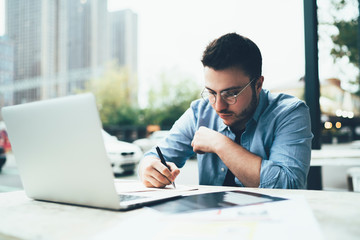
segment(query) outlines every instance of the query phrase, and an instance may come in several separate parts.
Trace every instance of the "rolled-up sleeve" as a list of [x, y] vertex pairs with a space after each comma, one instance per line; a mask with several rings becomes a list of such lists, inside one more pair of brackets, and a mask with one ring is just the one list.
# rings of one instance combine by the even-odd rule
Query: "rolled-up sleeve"
[[308, 107], [303, 102], [299, 102], [294, 106], [290, 105], [288, 109], [284, 109], [280, 112], [273, 111], [277, 116], [273, 117], [269, 129], [273, 129], [273, 140], [267, 154], [269, 157], [262, 160], [260, 175], [260, 188], [286, 188], [297, 189], [306, 188], [307, 175], [310, 167], [312, 132], [311, 134], [311, 127], [309, 111]]

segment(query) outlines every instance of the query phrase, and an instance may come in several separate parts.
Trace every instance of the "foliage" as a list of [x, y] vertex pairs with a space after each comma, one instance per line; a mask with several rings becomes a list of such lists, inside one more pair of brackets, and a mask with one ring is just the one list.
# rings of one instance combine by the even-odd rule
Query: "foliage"
[[[338, 33], [331, 36], [334, 46], [331, 51], [331, 55], [332, 55], [335, 61], [342, 58], [347, 57], [349, 60], [349, 62], [358, 68], [360, 67], [359, 63], [360, 59], [359, 57], [358, 34], [358, 28], [359, 30], [358, 22], [358, 18], [354, 17], [353, 19], [340, 19], [333, 15], [334, 22], [333, 20], [333, 25], [338, 29]], [[349, 5], [356, 5], [354, 0], [333, 0], [332, 4], [336, 11], [340, 11], [344, 9]], [[356, 81], [352, 82], [354, 84], [357, 82], [359, 85], [359, 77], [358, 75]], [[356, 94], [360, 95], [360, 88]]]
[[164, 73], [159, 77], [159, 82], [158, 86], [154, 86], [150, 89], [148, 99], [149, 104], [144, 113], [144, 122], [151, 124], [157, 124], [166, 128], [170, 127], [189, 107], [191, 102], [196, 99], [200, 97], [200, 89], [195, 85], [191, 79], [177, 79], [175, 82], [177, 83], [172, 83], [172, 78]]
[[111, 63], [105, 70], [103, 75], [96, 79], [92, 79], [86, 87], [86, 91], [92, 91], [96, 97], [101, 119], [104, 127], [115, 126], [136, 125], [134, 126], [154, 124], [167, 128], [171, 126], [186, 110], [190, 106], [190, 102], [197, 98], [200, 91], [198, 87], [194, 87], [194, 83], [189, 79], [184, 79], [181, 77], [173, 82], [173, 78], [168, 74], [164, 73], [159, 76], [158, 84], [150, 89], [148, 96], [149, 105], [144, 109], [140, 109], [136, 101], [131, 98], [131, 87], [133, 86], [130, 82], [129, 74], [126, 68], [121, 68], [115, 63]]
[[350, 62], [359, 68], [359, 56], [357, 44], [357, 34], [358, 24], [357, 20], [352, 19], [354, 20], [348, 21], [341, 20], [341, 21], [334, 22], [334, 26], [336, 26], [339, 30], [338, 34], [332, 36], [332, 40], [335, 45], [331, 52], [332, 56], [336, 59], [337, 58], [341, 58], [347, 56]]
[[138, 124], [137, 118], [136, 116], [140, 113], [138, 107], [131, 98], [130, 79], [127, 69], [119, 67], [115, 62], [111, 62], [107, 67], [102, 77], [90, 80], [86, 90], [93, 92], [96, 97], [101, 119], [104, 126], [109, 125], [134, 125]]

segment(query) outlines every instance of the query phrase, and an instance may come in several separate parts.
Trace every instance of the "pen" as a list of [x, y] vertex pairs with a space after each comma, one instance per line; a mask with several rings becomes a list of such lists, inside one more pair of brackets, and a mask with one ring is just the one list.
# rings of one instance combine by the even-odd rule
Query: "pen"
[[[170, 167], [167, 165], [162, 153], [159, 147], [157, 145], [156, 149], [159, 156], [162, 164], [165, 166], [171, 171]], [[175, 184], [176, 183], [172, 182], [173, 187], [176, 188]]]

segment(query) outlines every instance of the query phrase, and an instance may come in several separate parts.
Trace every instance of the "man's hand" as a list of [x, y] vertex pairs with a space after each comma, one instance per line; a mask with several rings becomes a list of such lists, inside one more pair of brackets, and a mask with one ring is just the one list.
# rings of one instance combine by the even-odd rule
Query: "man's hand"
[[180, 171], [173, 162], [167, 162], [167, 165], [171, 168], [171, 172], [167, 167], [163, 165], [159, 159], [153, 156], [149, 156], [144, 158], [141, 163], [139, 169], [139, 173], [141, 180], [146, 187], [153, 187], [162, 188], [170, 184], [175, 181], [175, 178], [179, 175]]
[[209, 152], [216, 153], [216, 148], [220, 146], [218, 145], [221, 144], [226, 136], [225, 136], [220, 133], [208, 128], [201, 126], [196, 132], [192, 141], [191, 146], [193, 147], [193, 151], [199, 154], [207, 153]]

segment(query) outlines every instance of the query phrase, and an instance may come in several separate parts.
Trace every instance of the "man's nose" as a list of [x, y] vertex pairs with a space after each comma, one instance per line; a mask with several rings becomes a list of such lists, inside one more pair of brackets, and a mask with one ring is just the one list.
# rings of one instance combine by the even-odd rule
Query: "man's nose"
[[216, 101], [213, 106], [214, 106], [214, 109], [218, 112], [219, 112], [228, 108], [228, 105], [219, 94], [216, 99]]

